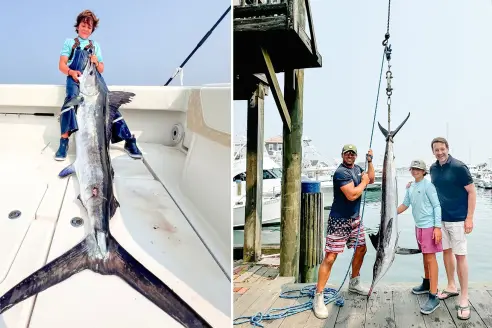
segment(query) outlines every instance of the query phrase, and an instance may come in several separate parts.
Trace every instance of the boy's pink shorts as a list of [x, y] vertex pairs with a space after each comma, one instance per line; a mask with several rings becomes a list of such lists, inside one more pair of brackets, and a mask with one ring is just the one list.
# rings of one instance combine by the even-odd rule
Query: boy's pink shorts
[[418, 246], [420, 250], [421, 250], [423, 254], [429, 254], [441, 252], [443, 251], [442, 245], [442, 241], [436, 244], [434, 239], [432, 238], [433, 236], [434, 227], [424, 228], [420, 228], [416, 227], [415, 229]]

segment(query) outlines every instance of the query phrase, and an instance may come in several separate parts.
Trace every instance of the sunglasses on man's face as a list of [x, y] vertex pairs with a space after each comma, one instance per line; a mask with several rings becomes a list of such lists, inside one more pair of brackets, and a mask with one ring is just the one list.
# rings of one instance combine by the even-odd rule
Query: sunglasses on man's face
[[344, 155], [349, 156], [356, 156], [355, 152], [349, 151], [345, 153], [344, 154]]

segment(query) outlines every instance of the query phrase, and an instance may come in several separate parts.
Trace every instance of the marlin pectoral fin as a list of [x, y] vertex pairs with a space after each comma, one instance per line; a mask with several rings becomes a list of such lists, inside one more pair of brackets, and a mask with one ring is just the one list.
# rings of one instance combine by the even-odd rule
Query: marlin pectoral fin
[[110, 235], [109, 238], [110, 247], [112, 255], [110, 272], [109, 273], [118, 276], [128, 284], [185, 327], [211, 327], [211, 325], [207, 322], [192, 308], [183, 300], [170, 288], [140, 263], [130, 254]]
[[371, 242], [371, 243], [375, 249], [376, 250], [378, 249], [379, 241], [379, 233], [375, 233], [377, 234], [369, 234], [369, 238]]
[[87, 255], [87, 243], [85, 238], [84, 240], [68, 251], [59, 257], [53, 260], [23, 280], [0, 297], [0, 314], [4, 312], [16, 304], [53, 286], [69, 278], [73, 275], [88, 268]]
[[83, 101], [85, 99], [81, 96], [76, 96], [71, 99], [64, 104], [63, 107], [67, 107], [66, 108], [80, 105]]
[[113, 195], [113, 197], [110, 204], [110, 220], [113, 217], [116, 212], [117, 209], [120, 205], [116, 198]]
[[421, 250], [417, 249], [412, 249], [397, 247], [396, 252], [396, 254], [403, 255], [410, 255], [417, 254], [421, 253]]
[[63, 178], [75, 173], [75, 169], [73, 163], [66, 167], [59, 173], [59, 177]]

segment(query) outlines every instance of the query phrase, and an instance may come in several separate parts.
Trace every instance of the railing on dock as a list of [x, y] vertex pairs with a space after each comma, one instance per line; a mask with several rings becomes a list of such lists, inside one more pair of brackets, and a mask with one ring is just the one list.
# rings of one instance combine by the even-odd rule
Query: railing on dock
[[317, 50], [311, 14], [310, 0], [234, 0], [233, 20], [234, 30], [234, 74], [258, 74], [265, 73], [263, 58], [260, 49], [265, 49], [269, 54], [276, 73], [284, 72], [289, 70], [321, 67], [321, 56]]
[[238, 5], [244, 7], [244, 6], [255, 5], [265, 5], [272, 4], [287, 3], [288, 0], [234, 0], [233, 3], [235, 6]]

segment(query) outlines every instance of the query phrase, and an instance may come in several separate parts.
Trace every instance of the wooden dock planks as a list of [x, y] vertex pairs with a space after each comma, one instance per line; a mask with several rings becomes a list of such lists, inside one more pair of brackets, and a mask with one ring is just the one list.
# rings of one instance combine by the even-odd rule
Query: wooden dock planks
[[[298, 313], [289, 317], [262, 321], [265, 328], [284, 328], [288, 327], [297, 328], [337, 328], [345, 327], [349, 328], [370, 327], [401, 328], [463, 328], [467, 327], [492, 328], [492, 284], [470, 284], [469, 296], [472, 312], [470, 320], [465, 321], [458, 319], [456, 307], [458, 298], [454, 297], [441, 302], [440, 308], [430, 315], [424, 315], [420, 313], [420, 305], [426, 301], [427, 295], [416, 296], [411, 293], [411, 284], [405, 283], [395, 285], [380, 285], [369, 299], [363, 296], [356, 295], [347, 292], [347, 283], [341, 290], [346, 303], [341, 308], [332, 303], [327, 306], [330, 314], [328, 318], [324, 320], [317, 319], [311, 310]], [[306, 285], [293, 283], [293, 277], [278, 277], [278, 267], [251, 264], [242, 268], [242, 273], [238, 275], [234, 281], [234, 311], [233, 318], [240, 316], [250, 316], [260, 312], [265, 313], [272, 308], [281, 308], [295, 305], [306, 302], [310, 298], [287, 299], [278, 297], [283, 290], [299, 289]], [[234, 327], [253, 327], [248, 322]], [[240, 288], [247, 288], [247, 292], [239, 293]], [[340, 286], [327, 286], [334, 289]]]

